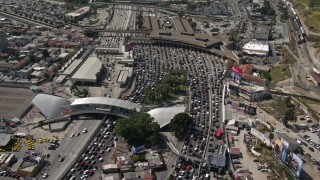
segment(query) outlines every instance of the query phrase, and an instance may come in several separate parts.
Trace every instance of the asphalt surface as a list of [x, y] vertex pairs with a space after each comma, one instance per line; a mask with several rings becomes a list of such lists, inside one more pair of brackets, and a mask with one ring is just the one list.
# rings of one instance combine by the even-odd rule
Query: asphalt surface
[[[51, 164], [44, 170], [43, 169], [42, 174], [46, 172], [49, 174], [48, 180], [52, 180], [61, 179], [61, 176], [67, 171], [68, 171], [71, 166], [77, 158], [78, 155], [80, 155], [83, 148], [88, 143], [92, 136], [93, 135], [94, 135], [96, 130], [102, 122], [101, 120], [85, 120], [81, 121], [78, 121], [74, 127], [70, 131], [66, 133], [66, 137], [60, 142], [60, 147], [59, 147], [55, 150], [53, 150], [49, 151], [50, 155], [49, 159]], [[71, 134], [76, 132], [80, 132], [80, 136], [71, 138], [70, 137]], [[66, 158], [63, 162], [59, 162], [59, 158], [58, 156]], [[88, 132], [84, 134], [82, 132], [84, 128], [88, 128]], [[44, 179], [41, 175], [39, 179]]]

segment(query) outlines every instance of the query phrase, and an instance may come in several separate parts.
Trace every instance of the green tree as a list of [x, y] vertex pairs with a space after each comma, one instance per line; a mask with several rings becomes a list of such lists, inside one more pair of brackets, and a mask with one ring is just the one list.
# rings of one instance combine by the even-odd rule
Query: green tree
[[159, 137], [160, 125], [156, 122], [154, 120], [148, 113], [142, 112], [137, 112], [132, 116], [126, 119], [120, 119], [116, 129], [117, 133], [121, 136], [131, 145], [137, 146], [145, 144], [150, 144], [154, 145], [159, 143], [160, 139]]
[[49, 57], [49, 54], [48, 49], [44, 49], [43, 48], [42, 53], [44, 57]]
[[192, 11], [196, 9], [196, 7], [197, 7], [195, 3], [188, 3], [187, 7], [186, 8], [188, 11]]
[[197, 23], [195, 22], [191, 22], [191, 24], [190, 24], [193, 29], [195, 29], [197, 27]]
[[293, 108], [289, 108], [285, 114], [283, 118], [283, 120], [288, 121], [286, 122], [291, 121], [292, 121], [296, 119], [295, 113], [295, 109]]
[[137, 21], [137, 25], [139, 29], [142, 29], [143, 27], [143, 21], [141, 20], [139, 21]]
[[30, 62], [35, 63], [39, 62], [39, 60], [36, 56], [32, 54], [32, 55], [29, 56], [30, 60]]
[[182, 140], [185, 135], [187, 131], [187, 129], [189, 125], [192, 121], [191, 117], [186, 113], [179, 113], [172, 118], [170, 122], [170, 127], [171, 131], [173, 131], [175, 136], [180, 140]]
[[273, 133], [269, 133], [269, 136], [268, 136], [271, 143], [271, 139], [272, 141], [274, 137], [274, 134]]

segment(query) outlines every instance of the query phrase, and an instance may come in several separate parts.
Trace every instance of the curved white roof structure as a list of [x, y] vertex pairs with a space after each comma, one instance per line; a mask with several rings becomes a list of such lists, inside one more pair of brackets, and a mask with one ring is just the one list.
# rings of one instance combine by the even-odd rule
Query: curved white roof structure
[[103, 105], [107, 105], [124, 108], [129, 109], [134, 109], [138, 112], [140, 112], [143, 107], [143, 106], [132, 102], [118, 99], [113, 98], [101, 97], [90, 97], [86, 98], [82, 98], [76, 99], [71, 103], [71, 106], [82, 105], [99, 104]]
[[36, 106], [45, 117], [50, 119], [51, 118], [59, 117], [61, 114], [61, 113], [65, 108], [65, 107], [70, 105], [71, 104], [67, 99], [60, 97], [52, 95], [46, 94], [39, 94], [35, 96], [34, 97], [31, 101], [34, 106]]
[[149, 114], [153, 117], [155, 121], [159, 123], [160, 127], [161, 128], [165, 126], [170, 123], [171, 119], [177, 114], [180, 113], [185, 112], [186, 108], [187, 107], [179, 106], [174, 106], [172, 107], [164, 107], [153, 109], [147, 112]]

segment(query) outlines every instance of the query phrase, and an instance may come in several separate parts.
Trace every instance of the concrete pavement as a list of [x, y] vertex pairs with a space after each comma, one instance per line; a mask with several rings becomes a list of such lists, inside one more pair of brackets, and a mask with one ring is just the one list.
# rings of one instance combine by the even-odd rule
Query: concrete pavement
[[[50, 161], [51, 165], [47, 168], [43, 171], [48, 173], [50, 177], [46, 178], [50, 180], [62, 179], [62, 176], [68, 171], [70, 167], [76, 160], [78, 156], [80, 156], [83, 149], [95, 133], [97, 128], [99, 127], [102, 122], [102, 120], [84, 120], [86, 121], [81, 121], [76, 124], [73, 128], [73, 129], [68, 132], [65, 137], [60, 143], [60, 147], [55, 150], [47, 152], [50, 153]], [[79, 133], [80, 131], [80, 136], [71, 138], [70, 137], [71, 134], [78, 131]], [[65, 157], [65, 160], [63, 162], [59, 162], [59, 154], [61, 158], [62, 157]], [[84, 134], [82, 131], [84, 128], [88, 128], [88, 132]], [[43, 179], [41, 176], [39, 179]]]

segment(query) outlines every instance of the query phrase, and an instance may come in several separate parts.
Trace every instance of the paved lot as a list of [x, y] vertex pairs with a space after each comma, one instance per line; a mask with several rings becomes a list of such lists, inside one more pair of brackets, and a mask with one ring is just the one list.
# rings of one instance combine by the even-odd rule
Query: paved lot
[[[49, 151], [51, 155], [50, 160], [51, 165], [46, 169], [42, 172], [46, 172], [50, 175], [47, 179], [57, 180], [65, 171], [67, 171], [72, 164], [73, 164], [75, 159], [76, 159], [77, 155], [81, 154], [82, 147], [86, 146], [85, 145], [90, 139], [102, 121], [100, 120], [83, 120], [85, 121], [81, 121], [77, 122], [75, 126], [65, 134], [65, 138], [60, 142], [60, 146], [57, 150]], [[71, 138], [70, 137], [71, 134], [78, 131], [79, 133], [80, 131], [80, 136]], [[86, 134], [82, 133], [83, 128], [88, 128], [88, 132]], [[66, 158], [63, 162], [59, 162], [59, 156]], [[41, 179], [43, 178], [38, 178]]]
[[25, 89], [11, 88], [7, 88], [1, 87], [0, 90], [0, 117], [3, 117], [11, 119], [17, 117], [19, 117], [21, 114], [27, 107], [30, 103], [29, 101], [33, 96], [34, 95], [31, 90]]
[[248, 153], [246, 146], [243, 142], [244, 138], [245, 131], [243, 130], [242, 130], [239, 135], [238, 140], [236, 144], [236, 148], [237, 147], [241, 150], [243, 157], [241, 163], [242, 161], [242, 167], [246, 168], [250, 168], [249, 169], [252, 174], [251, 175], [253, 179], [258, 180], [267, 180], [267, 172], [262, 172], [258, 170], [257, 171], [257, 166], [256, 162], [253, 162], [254, 157]]

